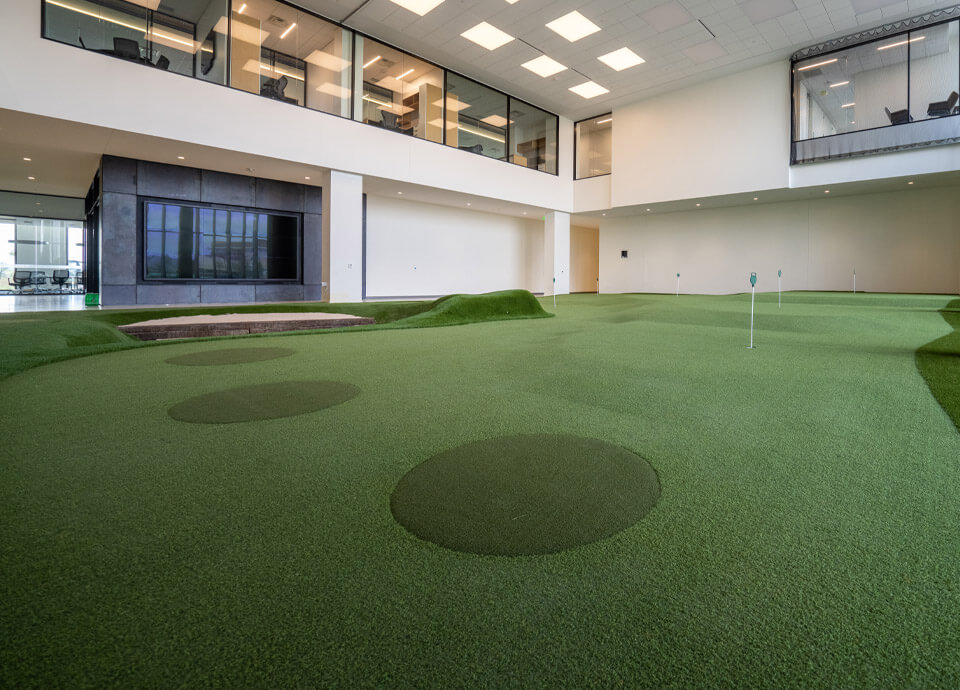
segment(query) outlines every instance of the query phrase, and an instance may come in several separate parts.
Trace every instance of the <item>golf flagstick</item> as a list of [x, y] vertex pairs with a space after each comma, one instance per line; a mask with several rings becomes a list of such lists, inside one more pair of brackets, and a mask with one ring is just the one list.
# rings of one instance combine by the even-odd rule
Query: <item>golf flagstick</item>
[[757, 279], [757, 275], [754, 271], [750, 276], [751, 290], [752, 288], [751, 303], [751, 311], [750, 334], [750, 344], [747, 349], [754, 349], [753, 340], [754, 316], [755, 287]]
[[782, 273], [782, 269], [778, 269], [778, 310], [781, 306], [781, 285]]
[[675, 275], [677, 275], [677, 288], [676, 295], [678, 298], [679, 294], [680, 278], [680, 274], [679, 272]]
[[854, 268], [853, 275], [853, 293], [856, 294], [856, 273]]
[[556, 308], [556, 279], [554, 276], [553, 281], [553, 294], [554, 308]]

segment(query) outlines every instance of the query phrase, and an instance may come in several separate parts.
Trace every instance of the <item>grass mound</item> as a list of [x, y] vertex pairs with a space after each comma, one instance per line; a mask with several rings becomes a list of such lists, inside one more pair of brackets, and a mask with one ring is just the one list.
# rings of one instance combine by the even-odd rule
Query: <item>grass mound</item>
[[171, 417], [179, 421], [207, 424], [235, 423], [289, 417], [316, 411], [345, 402], [359, 394], [359, 388], [347, 383], [335, 381], [288, 381], [239, 387], [205, 394], [191, 398], [172, 407], [168, 412]]
[[934, 396], [953, 421], [960, 432], [960, 300], [954, 300], [940, 313], [954, 331], [923, 346], [916, 352], [916, 364]]
[[249, 348], [229, 348], [183, 354], [166, 359], [167, 363], [186, 366], [212, 366], [260, 362], [289, 356], [295, 354], [295, 350], [287, 348], [269, 347], [251, 347]]
[[434, 301], [429, 310], [409, 317], [396, 324], [408, 327], [441, 326], [490, 321], [497, 321], [515, 319], [543, 318], [553, 316], [544, 310], [534, 295], [527, 290], [507, 290], [476, 295], [466, 294], [456, 294], [443, 297]]
[[418, 537], [457, 551], [489, 555], [535, 555], [553, 553], [606, 538], [632, 525], [650, 511], [659, 498], [660, 488], [656, 473], [646, 461], [628, 450], [601, 440], [562, 434], [533, 434], [489, 439], [463, 445], [436, 455], [411, 470], [399, 482], [391, 497], [391, 509], [397, 521]]

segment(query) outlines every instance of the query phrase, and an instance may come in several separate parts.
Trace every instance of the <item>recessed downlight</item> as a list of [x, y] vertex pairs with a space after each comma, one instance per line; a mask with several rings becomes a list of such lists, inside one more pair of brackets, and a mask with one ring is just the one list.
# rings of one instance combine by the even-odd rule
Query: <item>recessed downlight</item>
[[646, 61], [628, 48], [625, 47], [599, 57], [599, 60], [613, 69], [619, 71], [644, 63]]
[[392, 2], [422, 17], [443, 2], [445, 0], [389, 0]]
[[524, 63], [521, 66], [544, 78], [546, 78], [563, 71], [567, 69], [567, 67], [545, 55], [539, 57]]
[[33, 176], [28, 176], [27, 179], [31, 181], [35, 181], [37, 179]]
[[486, 22], [481, 22], [465, 32], [461, 33], [461, 36], [487, 49], [492, 51], [513, 40], [514, 37]]
[[584, 37], [600, 31], [600, 27], [595, 24], [577, 11], [573, 11], [546, 24], [546, 26], [569, 41], [574, 42]]
[[588, 81], [573, 87], [570, 87], [569, 90], [586, 99], [589, 99], [609, 92], [609, 90], [599, 85], [592, 81]]
[[181, 155], [178, 155], [177, 158], [179, 160], [185, 160], [185, 157]]

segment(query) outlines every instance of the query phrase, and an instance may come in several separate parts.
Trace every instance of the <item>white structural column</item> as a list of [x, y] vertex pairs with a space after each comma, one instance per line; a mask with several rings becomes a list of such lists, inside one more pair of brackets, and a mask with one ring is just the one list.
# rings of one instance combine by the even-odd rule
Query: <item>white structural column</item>
[[323, 295], [324, 302], [358, 302], [362, 300], [362, 278], [363, 244], [362, 230], [363, 214], [363, 176], [331, 170], [324, 175], [322, 205], [322, 256], [323, 274], [327, 287]]
[[553, 211], [546, 215], [544, 225], [544, 295], [569, 294], [570, 290], [570, 213]]

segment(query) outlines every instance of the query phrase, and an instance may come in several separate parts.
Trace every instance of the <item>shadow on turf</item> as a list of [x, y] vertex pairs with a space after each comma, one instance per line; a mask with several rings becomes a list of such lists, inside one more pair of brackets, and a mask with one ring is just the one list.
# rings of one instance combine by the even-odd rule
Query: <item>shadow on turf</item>
[[960, 299], [952, 301], [940, 312], [946, 322], [953, 328], [952, 332], [928, 343], [917, 350], [915, 357], [917, 368], [926, 381], [931, 392], [953, 422], [960, 433]]

